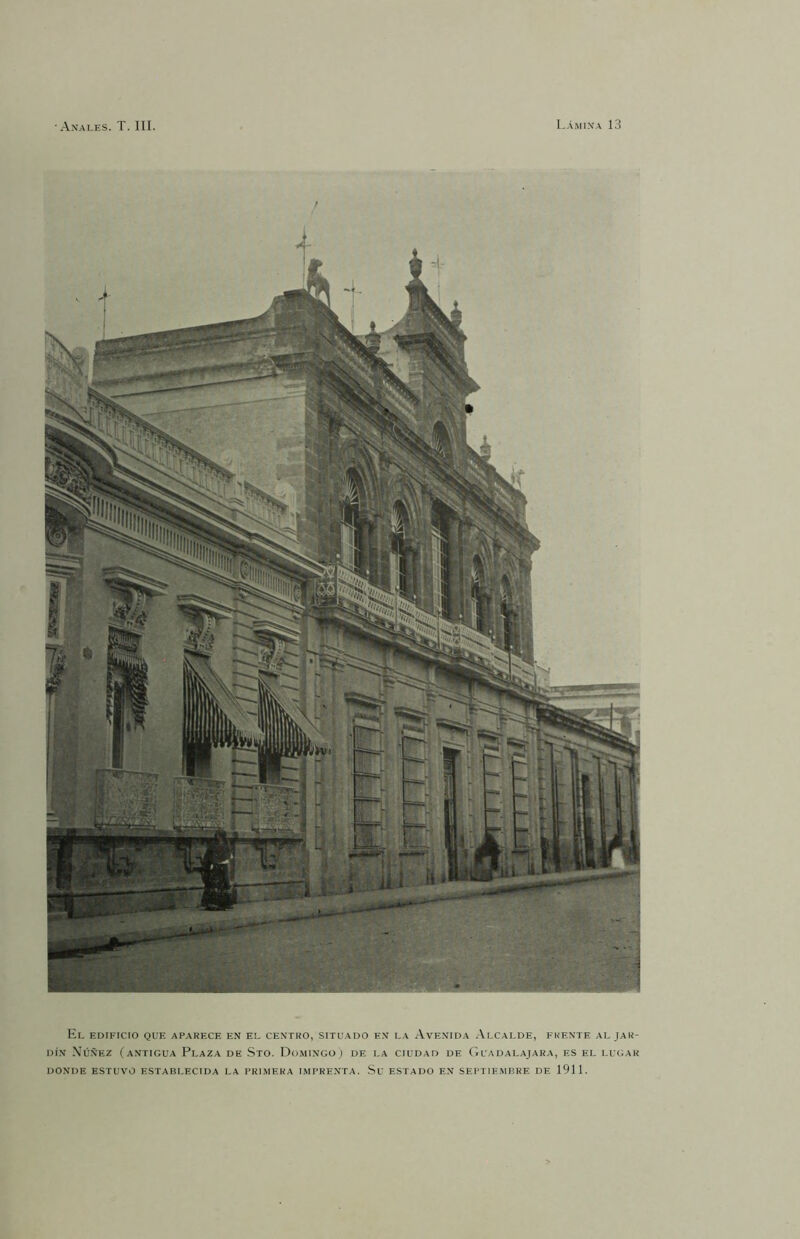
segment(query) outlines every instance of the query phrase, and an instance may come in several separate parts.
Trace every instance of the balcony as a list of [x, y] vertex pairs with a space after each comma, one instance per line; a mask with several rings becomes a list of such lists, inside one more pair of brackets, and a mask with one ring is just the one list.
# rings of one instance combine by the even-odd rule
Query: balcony
[[454, 622], [423, 610], [398, 592], [393, 594], [374, 585], [367, 579], [337, 563], [325, 567], [316, 587], [316, 601], [318, 606], [339, 606], [358, 615], [374, 624], [407, 637], [419, 645], [463, 662], [477, 664], [499, 677], [533, 691], [537, 689], [537, 668], [515, 655], [498, 648], [488, 636], [459, 622]]
[[102, 829], [128, 828], [155, 828], [157, 824], [156, 812], [158, 775], [149, 773], [133, 772], [115, 769], [98, 769], [96, 775], [95, 825]]
[[296, 793], [294, 789], [278, 785], [258, 784], [253, 787], [252, 826], [253, 830], [264, 834], [284, 837], [300, 834], [299, 806]]
[[225, 801], [226, 783], [221, 780], [185, 776], [174, 779], [174, 801], [173, 824], [175, 829], [184, 832], [198, 831], [207, 832], [225, 828]]

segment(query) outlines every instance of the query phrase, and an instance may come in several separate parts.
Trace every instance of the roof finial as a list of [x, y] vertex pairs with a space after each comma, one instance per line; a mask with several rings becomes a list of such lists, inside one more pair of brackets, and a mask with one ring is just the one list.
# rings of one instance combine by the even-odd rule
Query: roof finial
[[485, 433], [480, 447], [480, 454], [483, 460], [490, 461], [492, 448]]
[[450, 315], [451, 322], [459, 329], [462, 321], [462, 313], [458, 306], [458, 301], [454, 299], [453, 308]]
[[372, 353], [376, 353], [380, 350], [381, 336], [377, 333], [375, 321], [370, 321], [370, 331], [365, 338], [365, 345]]
[[412, 252], [413, 256], [409, 264], [411, 274], [413, 279], [419, 279], [421, 274], [423, 265], [422, 260], [418, 258], [418, 253], [415, 247]]

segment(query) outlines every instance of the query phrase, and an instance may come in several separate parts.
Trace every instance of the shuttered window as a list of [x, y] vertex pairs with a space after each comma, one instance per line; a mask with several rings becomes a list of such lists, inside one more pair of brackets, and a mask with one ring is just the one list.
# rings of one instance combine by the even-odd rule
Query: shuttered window
[[521, 756], [513, 756], [512, 761], [512, 778], [514, 829], [514, 843], [516, 848], [527, 848], [529, 844], [529, 806], [527, 761]]
[[354, 844], [356, 848], [370, 848], [379, 846], [381, 815], [381, 767], [380, 732], [377, 726], [358, 721], [353, 726], [353, 767], [354, 789], [353, 793], [354, 815]]
[[500, 754], [498, 750], [484, 749], [483, 757], [484, 777], [485, 829], [496, 835], [501, 834], [501, 816], [502, 800]]
[[419, 732], [405, 731], [402, 737], [402, 789], [404, 842], [406, 847], [419, 847], [425, 845], [425, 748], [424, 735]]

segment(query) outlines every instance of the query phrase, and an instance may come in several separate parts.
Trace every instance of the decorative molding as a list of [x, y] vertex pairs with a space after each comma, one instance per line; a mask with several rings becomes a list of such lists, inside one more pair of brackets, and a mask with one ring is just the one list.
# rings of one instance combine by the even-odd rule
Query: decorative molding
[[56, 646], [48, 649], [47, 654], [46, 689], [46, 693], [52, 693], [57, 691], [60, 685], [66, 665], [66, 655], [63, 646]]
[[45, 478], [46, 488], [65, 495], [74, 502], [88, 515], [91, 499], [92, 472], [90, 468], [76, 456], [48, 441], [45, 453]]
[[49, 545], [56, 548], [66, 545], [68, 534], [68, 526], [65, 518], [58, 510], [46, 505], [45, 516], [45, 529], [46, 539]]
[[233, 611], [231, 607], [194, 594], [190, 595], [178, 595], [177, 604], [181, 609], [198, 611], [202, 611], [218, 619], [228, 619], [232, 617]]

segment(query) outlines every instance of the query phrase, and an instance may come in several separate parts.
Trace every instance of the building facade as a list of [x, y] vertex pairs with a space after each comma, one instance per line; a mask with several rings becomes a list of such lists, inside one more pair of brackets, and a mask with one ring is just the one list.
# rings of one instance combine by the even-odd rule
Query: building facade
[[[304, 891], [327, 893], [458, 880], [471, 876], [474, 850], [488, 831], [500, 843], [500, 873], [523, 874], [605, 864], [607, 840], [619, 831], [633, 853], [637, 835], [633, 747], [626, 738], [559, 710], [543, 694], [545, 676], [535, 663], [530, 567], [538, 542], [526, 526], [524, 494], [496, 473], [487, 443], [477, 453], [467, 443], [467, 400], [478, 389], [467, 368], [460, 310], [445, 315], [420, 280], [421, 261], [413, 254], [406, 312], [390, 329], [356, 338], [323, 303], [301, 290], [284, 292], [257, 318], [100, 342], [94, 357], [94, 396], [213, 468], [223, 470], [224, 486], [296, 514], [296, 534], [280, 563], [298, 602], [280, 612], [280, 639], [286, 641], [285, 688], [307, 722], [308, 755], [280, 760], [280, 783], [292, 788], [298, 808]], [[216, 600], [235, 614], [246, 605], [247, 621], [231, 622], [232, 651], [220, 670], [257, 726], [252, 663], [237, 671], [237, 632], [246, 630], [255, 646], [265, 595], [252, 587], [275, 551], [272, 533], [258, 541], [264, 567], [251, 545], [231, 551], [230, 589]], [[218, 770], [231, 779], [231, 824], [235, 836], [262, 838], [246, 815], [257, 782], [258, 740], [215, 754]], [[267, 893], [301, 894], [298, 884]]]
[[640, 746], [641, 730], [640, 687], [639, 683], [605, 683], [549, 686], [548, 695], [552, 703], [577, 714], [581, 717], [618, 733], [633, 741], [636, 746]]
[[307, 887], [305, 850], [306, 762], [329, 747], [305, 714], [305, 619], [319, 569], [300, 549], [292, 487], [272, 495], [245, 482], [235, 452], [215, 463], [88, 386], [88, 355], [46, 336], [46, 447], [45, 452], [47, 609], [46, 636], [48, 909], [51, 915], [79, 915], [197, 904], [201, 856], [216, 828], [228, 830], [234, 842], [236, 886], [240, 900], [305, 894]]

